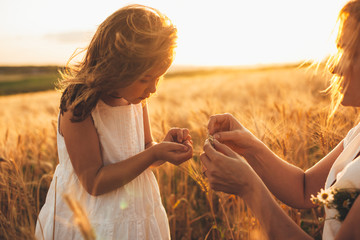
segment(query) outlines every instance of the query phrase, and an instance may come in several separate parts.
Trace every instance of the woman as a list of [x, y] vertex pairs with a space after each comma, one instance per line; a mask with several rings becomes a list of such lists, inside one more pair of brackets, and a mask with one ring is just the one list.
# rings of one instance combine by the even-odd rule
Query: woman
[[[308, 208], [317, 207], [310, 200], [311, 196], [319, 192], [321, 188], [348, 187], [360, 188], [360, 158], [358, 154], [360, 150], [360, 124], [351, 130], [343, 141], [338, 144], [331, 152], [311, 168], [305, 171], [284, 161], [276, 155], [244, 127], [231, 114], [222, 114], [209, 117], [208, 131], [215, 139], [211, 144], [208, 140], [204, 146], [204, 152], [201, 156], [211, 187], [215, 190], [238, 195], [244, 200], [258, 219], [269, 239], [311, 239], [308, 235], [287, 216], [272, 197], [271, 193], [287, 205], [297, 208]], [[329, 69], [334, 74], [330, 88], [334, 103], [356, 107], [360, 107], [360, 0], [355, 0], [347, 3], [340, 12], [339, 17], [340, 25], [337, 41], [338, 54], [332, 58]], [[357, 197], [344, 221], [335, 220], [336, 211], [326, 208], [326, 217], [323, 235], [323, 239], [360, 239], [360, 229], [358, 225], [360, 221], [360, 198]]]

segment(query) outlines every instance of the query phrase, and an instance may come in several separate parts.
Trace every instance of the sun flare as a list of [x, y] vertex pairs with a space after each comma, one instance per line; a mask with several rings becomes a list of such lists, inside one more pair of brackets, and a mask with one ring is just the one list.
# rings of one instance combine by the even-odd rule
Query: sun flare
[[[179, 40], [175, 64], [182, 65], [245, 65], [296, 62], [311, 58], [320, 58], [326, 54], [333, 42], [330, 37], [338, 11], [344, 1], [326, 0], [311, 1], [307, 0], [295, 3], [283, 0], [268, 1], [264, 0], [256, 1], [240, 1], [230, 0], [226, 2], [201, 0], [197, 1], [181, 0], [172, 1], [158, 0], [138, 0], [139, 4], [149, 5], [158, 9], [168, 15], [177, 26], [179, 33]], [[129, 0], [120, 1], [107, 0], [98, 5], [83, 1], [75, 1], [66, 0], [55, 6], [44, 0], [38, 0], [29, 2], [23, 1], [20, 9], [15, 1], [5, 0], [0, 5], [0, 21], [7, 24], [2, 26], [0, 51], [1, 55], [0, 64], [5, 65], [38, 64], [57, 64], [64, 65], [76, 48], [82, 48], [86, 46], [97, 27], [109, 14], [123, 6], [133, 2]]]

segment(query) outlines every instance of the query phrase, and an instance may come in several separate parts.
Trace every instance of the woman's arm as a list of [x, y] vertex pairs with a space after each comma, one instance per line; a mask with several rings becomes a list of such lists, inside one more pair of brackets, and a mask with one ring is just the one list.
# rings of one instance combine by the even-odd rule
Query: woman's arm
[[264, 184], [259, 177], [244, 159], [225, 145], [215, 141], [213, 147], [208, 143], [205, 144], [204, 149], [205, 153], [199, 157], [207, 169], [206, 172], [211, 188], [215, 190], [238, 195], [243, 199], [259, 221], [264, 231], [269, 239], [275, 239], [279, 240], [286, 239], [311, 239], [280, 207], [276, 202]]
[[252, 153], [247, 154], [246, 159], [272, 193], [280, 200], [291, 207], [300, 208], [310, 208], [314, 206], [310, 200], [311, 194], [316, 195], [325, 184], [325, 182], [331, 167], [343, 149], [342, 141], [327, 155], [315, 165], [304, 172], [303, 170], [293, 165], [288, 163], [279, 157], [261, 142], [255, 148]]
[[89, 194], [97, 196], [114, 190], [126, 184], [136, 177], [149, 167], [150, 165], [159, 160], [164, 160], [179, 164], [191, 157], [188, 149], [185, 145], [170, 142], [157, 144], [123, 161], [114, 164], [104, 165], [101, 156], [99, 139], [91, 116], [87, 117], [83, 122], [71, 122], [72, 113], [69, 111], [63, 114], [60, 118], [60, 128], [65, 140], [66, 147], [75, 172], [83, 186]]
[[331, 152], [311, 168], [305, 172], [301, 169], [293, 165], [288, 163], [279, 157], [274, 153], [262, 142], [243, 126], [230, 114], [211, 115], [208, 125], [209, 133], [213, 135], [217, 140], [227, 145], [236, 152], [244, 157], [260, 177], [272, 193], [280, 200], [288, 205], [297, 208], [308, 208], [313, 206], [310, 200], [311, 193], [315, 195], [324, 185], [328, 174], [332, 165], [343, 149], [343, 145], [341, 141]]
[[304, 240], [312, 238], [303, 231], [279, 206], [263, 183], [259, 179], [259, 182], [254, 187], [254, 191], [247, 194], [242, 197], [255, 216], [259, 221], [260, 225], [263, 229], [268, 239], [281, 240], [294, 239]]
[[[260, 178], [243, 158], [237, 154], [225, 145], [215, 141], [214, 144], [215, 148], [208, 143], [205, 144], [204, 149], [205, 153], [200, 156], [201, 160], [207, 169], [206, 174], [208, 177], [211, 187], [215, 190], [222, 191], [227, 193], [239, 195], [243, 199], [259, 221], [269, 240], [270, 239], [311, 239], [278, 205]], [[360, 239], [360, 228], [358, 227], [360, 220], [360, 196], [355, 201], [341, 226], [340, 230], [337, 234], [335, 239], [347, 240], [348, 239]], [[320, 168], [324, 162], [319, 162], [315, 168]], [[312, 169], [313, 174], [317, 171]], [[324, 161], [329, 161], [324, 158]]]

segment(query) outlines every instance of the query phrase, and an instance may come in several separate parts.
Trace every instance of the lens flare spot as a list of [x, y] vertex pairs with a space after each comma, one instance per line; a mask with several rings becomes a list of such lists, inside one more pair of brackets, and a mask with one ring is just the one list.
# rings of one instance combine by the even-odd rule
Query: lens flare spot
[[128, 202], [126, 200], [122, 199], [120, 202], [120, 209], [124, 210], [125, 209], [128, 207]]

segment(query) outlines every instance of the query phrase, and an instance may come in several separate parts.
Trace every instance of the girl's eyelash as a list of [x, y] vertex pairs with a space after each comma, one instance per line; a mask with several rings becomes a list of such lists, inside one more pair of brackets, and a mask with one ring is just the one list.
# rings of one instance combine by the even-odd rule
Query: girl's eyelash
[[[141, 79], [140, 82], [144, 83], [148, 83], [148, 82], [153, 80], [150, 79]], [[162, 78], [157, 78], [156, 81], [157, 82]]]

